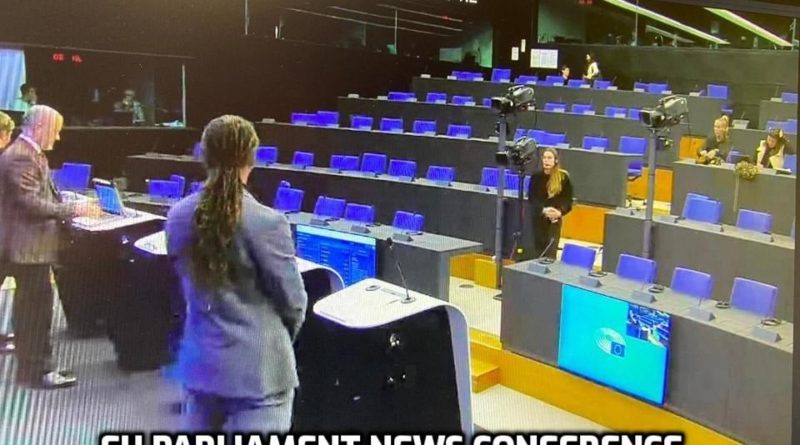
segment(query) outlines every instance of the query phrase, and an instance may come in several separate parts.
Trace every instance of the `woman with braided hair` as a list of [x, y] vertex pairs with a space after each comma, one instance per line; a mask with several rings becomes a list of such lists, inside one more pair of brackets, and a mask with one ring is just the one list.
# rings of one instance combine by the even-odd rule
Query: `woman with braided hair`
[[166, 227], [168, 251], [177, 271], [187, 305], [186, 322], [177, 362], [177, 376], [186, 389], [185, 429], [193, 431], [209, 431], [285, 433], [290, 429], [294, 390], [298, 384], [293, 343], [304, 320], [307, 298], [295, 259], [289, 224], [284, 215], [258, 203], [245, 187], [254, 163], [254, 152], [259, 142], [252, 124], [238, 116], [221, 116], [208, 123], [203, 133], [204, 160], [208, 178], [202, 190], [181, 200], [170, 210]]

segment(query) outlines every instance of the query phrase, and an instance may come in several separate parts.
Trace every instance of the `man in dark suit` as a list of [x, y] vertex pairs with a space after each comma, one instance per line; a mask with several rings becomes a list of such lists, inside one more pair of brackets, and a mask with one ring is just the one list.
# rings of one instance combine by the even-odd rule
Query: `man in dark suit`
[[240, 117], [224, 116], [210, 121], [203, 134], [204, 155], [209, 178], [201, 192], [193, 194], [174, 205], [169, 212], [166, 228], [168, 252], [181, 279], [183, 293], [187, 303], [187, 314], [176, 374], [187, 390], [187, 403], [184, 429], [196, 431], [228, 431], [285, 433], [290, 429], [294, 389], [299, 385], [293, 343], [305, 318], [307, 297], [297, 265], [288, 221], [283, 214], [260, 204], [244, 187], [254, 164], [254, 151], [259, 142], [252, 125]]
[[102, 212], [96, 204], [62, 204], [51, 178], [46, 152], [52, 150], [63, 126], [63, 117], [55, 110], [46, 106], [36, 105], [27, 112], [20, 136], [0, 156], [0, 258], [1, 268], [9, 270], [16, 282], [12, 321], [15, 329], [17, 362], [17, 382], [35, 387], [56, 388], [74, 385], [77, 379], [70, 371], [57, 371], [52, 362], [52, 350], [50, 335], [53, 306], [53, 291], [51, 283], [51, 266], [57, 262], [61, 226], [63, 222], [77, 216], [99, 216]]

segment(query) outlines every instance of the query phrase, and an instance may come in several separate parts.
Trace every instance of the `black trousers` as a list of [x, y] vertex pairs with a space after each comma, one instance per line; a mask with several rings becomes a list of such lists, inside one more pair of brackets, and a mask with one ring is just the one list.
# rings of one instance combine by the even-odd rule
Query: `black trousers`
[[561, 231], [562, 219], [555, 223], [544, 217], [539, 216], [534, 218], [533, 231], [533, 239], [534, 245], [533, 258], [545, 257], [555, 259], [556, 260]]
[[25, 381], [37, 381], [43, 374], [53, 370], [52, 360], [51, 327], [53, 315], [54, 295], [51, 283], [51, 265], [29, 265], [11, 264], [10, 270], [16, 281], [16, 290], [13, 305], [12, 321], [15, 332], [16, 353], [17, 361], [17, 379]]

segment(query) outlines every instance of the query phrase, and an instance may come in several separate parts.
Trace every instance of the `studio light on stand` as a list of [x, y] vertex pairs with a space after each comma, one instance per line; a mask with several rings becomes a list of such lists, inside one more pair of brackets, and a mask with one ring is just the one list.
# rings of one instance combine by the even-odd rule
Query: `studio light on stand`
[[641, 123], [650, 129], [651, 136], [648, 149], [648, 186], [646, 202], [643, 241], [643, 257], [651, 259], [652, 251], [652, 233], [655, 193], [656, 163], [656, 154], [657, 150], [666, 148], [667, 144], [661, 142], [670, 140], [664, 136], [671, 128], [679, 124], [689, 114], [687, 98], [677, 96], [669, 96], [660, 99], [656, 107], [651, 109], [643, 109], [640, 115]]
[[[491, 98], [491, 106], [498, 114], [498, 142], [497, 155], [508, 152], [508, 148], [506, 143], [508, 127], [507, 115], [512, 115], [520, 111], [525, 111], [535, 106], [534, 89], [528, 86], [517, 85], [510, 88], [505, 96]], [[506, 166], [500, 163], [498, 170], [497, 197], [495, 237], [495, 251], [496, 283], [501, 286], [503, 259], [502, 249], [503, 245], [503, 209]]]

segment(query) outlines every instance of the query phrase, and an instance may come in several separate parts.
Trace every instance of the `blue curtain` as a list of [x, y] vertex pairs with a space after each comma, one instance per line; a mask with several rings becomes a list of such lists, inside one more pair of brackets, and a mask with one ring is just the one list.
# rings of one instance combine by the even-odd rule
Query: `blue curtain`
[[26, 76], [25, 55], [24, 50], [13, 48], [4, 48], [0, 47], [0, 109], [9, 110], [17, 110], [19, 107], [18, 99], [20, 96], [20, 86], [26, 82]]

